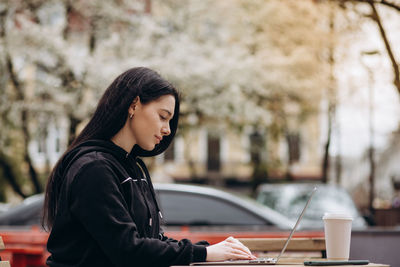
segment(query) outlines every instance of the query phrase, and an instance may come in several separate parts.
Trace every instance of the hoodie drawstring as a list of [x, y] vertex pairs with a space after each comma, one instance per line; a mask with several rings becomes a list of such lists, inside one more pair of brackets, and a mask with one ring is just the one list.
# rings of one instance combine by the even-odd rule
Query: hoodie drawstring
[[137, 164], [143, 173], [146, 180], [150, 188], [150, 191], [152, 195], [154, 203], [155, 203], [158, 214], [159, 215], [161, 220], [163, 219], [163, 216], [159, 207], [158, 202], [155, 195], [154, 188], [152, 187], [152, 183], [148, 180], [150, 180], [150, 175], [143, 161], [139, 158], [138, 157], [136, 162]]

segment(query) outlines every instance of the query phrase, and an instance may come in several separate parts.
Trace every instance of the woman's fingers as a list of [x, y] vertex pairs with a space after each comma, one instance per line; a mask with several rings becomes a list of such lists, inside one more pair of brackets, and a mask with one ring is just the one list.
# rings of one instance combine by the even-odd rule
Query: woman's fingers
[[230, 237], [225, 240], [228, 245], [231, 246], [232, 249], [236, 251], [234, 254], [238, 255], [242, 255], [248, 258], [255, 258], [254, 254], [253, 256], [251, 252], [251, 251], [238, 240], [232, 237]]
[[239, 250], [246, 254], [251, 254], [250, 250], [246, 247], [242, 245], [235, 243], [231, 243], [230, 246], [235, 249], [238, 250]]
[[219, 261], [233, 259], [255, 259], [256, 257], [251, 254], [250, 250], [237, 240], [232, 237], [230, 237], [225, 240], [221, 242], [211, 246], [207, 247], [207, 261]]
[[253, 255], [252, 254], [251, 251], [242, 243], [238, 240], [239, 239], [234, 238], [231, 240], [242, 248], [240, 249], [242, 249], [249, 254]]
[[232, 258], [241, 258], [250, 259], [253, 257], [250, 254], [246, 253], [241, 250], [237, 249], [234, 249], [230, 252], [232, 256]]

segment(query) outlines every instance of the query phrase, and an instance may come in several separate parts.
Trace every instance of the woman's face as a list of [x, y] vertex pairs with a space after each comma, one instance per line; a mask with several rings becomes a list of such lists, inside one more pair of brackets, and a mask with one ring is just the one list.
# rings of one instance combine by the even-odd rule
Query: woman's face
[[[139, 99], [135, 105], [134, 115], [132, 119], [130, 119], [130, 127], [136, 144], [140, 146], [142, 149], [150, 151], [154, 149], [155, 145], [159, 144], [164, 136], [168, 136], [171, 132], [169, 122], [172, 118], [174, 114], [175, 102], [175, 98], [171, 95], [164, 95], [153, 101], [146, 104], [142, 104]], [[130, 114], [132, 113], [132, 109], [130, 107]]]

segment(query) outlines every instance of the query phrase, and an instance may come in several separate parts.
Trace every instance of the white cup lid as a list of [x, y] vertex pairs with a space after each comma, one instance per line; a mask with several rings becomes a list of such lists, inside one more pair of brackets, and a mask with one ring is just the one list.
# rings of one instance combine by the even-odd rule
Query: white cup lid
[[353, 220], [352, 216], [348, 214], [340, 213], [325, 213], [322, 219], [332, 219], [349, 220]]

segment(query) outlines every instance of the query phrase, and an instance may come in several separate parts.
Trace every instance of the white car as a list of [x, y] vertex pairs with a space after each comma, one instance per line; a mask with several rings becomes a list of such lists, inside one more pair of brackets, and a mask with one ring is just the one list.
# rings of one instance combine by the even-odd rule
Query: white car
[[286, 183], [284, 184], [262, 184], [257, 189], [256, 200], [260, 203], [283, 214], [289, 218], [295, 218], [299, 215], [307, 200], [308, 196], [315, 186], [318, 188], [314, 195], [306, 212], [299, 226], [303, 229], [323, 229], [323, 222], [322, 218], [325, 212], [333, 212], [349, 214], [353, 217], [352, 228], [356, 230], [365, 229], [367, 226], [365, 219], [361, 216], [352, 199], [346, 190], [340, 187], [334, 185], [322, 184], [298, 183]]

